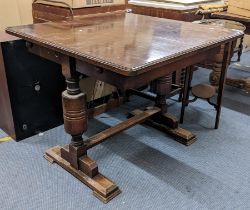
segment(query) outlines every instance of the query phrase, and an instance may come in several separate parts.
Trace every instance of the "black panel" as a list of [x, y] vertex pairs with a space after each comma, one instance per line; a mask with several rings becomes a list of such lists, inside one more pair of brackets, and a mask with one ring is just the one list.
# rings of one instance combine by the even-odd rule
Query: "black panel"
[[9, 89], [11, 103], [17, 139], [20, 140], [36, 134], [41, 131], [44, 131], [57, 126], [63, 123], [62, 114], [61, 93], [65, 88], [64, 78], [62, 75], [60, 65], [41, 58], [28, 52], [25, 45], [25, 41], [21, 40], [17, 41], [2, 43], [5, 66]]

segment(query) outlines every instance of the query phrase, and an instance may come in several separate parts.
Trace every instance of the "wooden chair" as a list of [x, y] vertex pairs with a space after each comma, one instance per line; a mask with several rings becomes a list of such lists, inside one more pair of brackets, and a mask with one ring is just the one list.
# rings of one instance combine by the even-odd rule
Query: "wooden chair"
[[[218, 102], [214, 103], [210, 99], [216, 95], [217, 95], [217, 86], [219, 83], [223, 83], [225, 81], [220, 81], [219, 77], [215, 84], [211, 85], [207, 84], [199, 84], [192, 87], [191, 88], [191, 83], [193, 72], [194, 67], [188, 67], [193, 69], [191, 70], [193, 71], [186, 71], [185, 81], [185, 85], [184, 85], [181, 97], [182, 104], [180, 120], [180, 123], [183, 123], [184, 117], [185, 108], [187, 107], [189, 103], [195, 102], [198, 99], [202, 99], [207, 100], [207, 102], [215, 108], [216, 112], [215, 129], [217, 129], [219, 124], [220, 109], [221, 105], [221, 100], [220, 96], [217, 96], [217, 101]], [[215, 26], [218, 27], [218, 26], [230, 29], [239, 30], [245, 31], [246, 27], [240, 23], [233, 21], [224, 20], [218, 19], [206, 19], [198, 21], [194, 21], [194, 23], [203, 24], [211, 26]], [[238, 57], [237, 61], [240, 61], [241, 53], [242, 55], [243, 45], [243, 36], [240, 40], [240, 44], [239, 47], [235, 47], [236, 45], [236, 41], [234, 46], [231, 47], [234, 48], [231, 52], [232, 52], [231, 58], [232, 58], [234, 53], [238, 53]], [[204, 64], [203, 67], [208, 68], [210, 68], [214, 65], [210, 64]], [[189, 92], [191, 91], [194, 98], [190, 100], [189, 97]], [[226, 80], [227, 82], [232, 78], [227, 78]], [[187, 73], [190, 72], [192, 73]]]
[[[217, 129], [219, 124], [219, 108], [221, 105], [221, 99], [217, 97], [217, 103], [213, 103], [211, 100], [211, 98], [215, 96], [217, 93], [217, 88], [214, 86], [207, 84], [199, 84], [192, 87], [191, 88], [191, 83], [193, 75], [194, 67], [187, 67], [193, 69], [190, 71], [186, 71], [186, 73], [183, 91], [182, 94], [182, 103], [180, 119], [180, 123], [183, 123], [184, 119], [185, 108], [189, 105], [187, 104], [194, 102], [198, 99], [202, 99], [207, 100], [207, 102], [215, 108], [216, 112], [216, 119], [214, 128]], [[189, 95], [190, 91], [194, 97], [193, 99], [189, 99]]]

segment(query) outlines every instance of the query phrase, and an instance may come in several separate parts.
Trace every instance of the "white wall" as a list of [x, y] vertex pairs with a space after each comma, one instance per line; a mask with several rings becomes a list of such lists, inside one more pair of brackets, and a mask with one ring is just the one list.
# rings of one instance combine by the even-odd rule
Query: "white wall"
[[11, 26], [17, 25], [26, 24], [32, 23], [32, 1], [34, 0], [0, 0], [0, 31], [4, 31], [6, 27]]

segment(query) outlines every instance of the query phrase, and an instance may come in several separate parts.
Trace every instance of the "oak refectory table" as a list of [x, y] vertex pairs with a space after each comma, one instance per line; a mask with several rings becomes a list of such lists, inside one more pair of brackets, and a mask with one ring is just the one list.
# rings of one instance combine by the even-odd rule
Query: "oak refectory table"
[[[74, 19], [60, 22], [50, 22], [23, 26], [11, 27], [6, 30], [10, 34], [20, 37], [27, 41], [27, 46], [31, 52], [61, 64], [63, 74], [66, 78], [67, 90], [62, 93], [65, 131], [72, 136], [71, 143], [62, 147], [56, 146], [46, 151], [45, 157], [49, 160], [57, 163], [92, 189], [95, 195], [104, 202], [107, 202], [120, 193], [118, 186], [99, 172], [97, 163], [86, 154], [89, 149], [101, 143], [116, 134], [137, 124], [144, 122], [150, 122], [152, 126], [160, 128], [175, 137], [179, 137], [183, 143], [187, 145], [193, 142], [196, 138], [191, 132], [178, 127], [178, 121], [167, 112], [166, 95], [171, 87], [171, 81], [172, 73], [178, 69], [186, 69], [186, 75], [187, 81], [193, 65], [215, 57], [220, 50], [220, 45], [225, 45], [223, 55], [221, 59], [222, 71], [220, 83], [218, 90], [218, 103], [220, 108], [226, 71], [228, 66], [232, 42], [244, 35], [242, 32], [219, 28], [206, 26], [178, 21], [133, 14], [120, 11], [118, 12], [75, 17]], [[155, 106], [134, 111], [129, 119], [115, 126], [101, 132], [83, 141], [82, 135], [87, 129], [88, 119], [114, 106], [113, 102], [104, 107], [88, 110], [86, 104], [86, 95], [80, 91], [78, 82], [80, 73], [116, 86], [121, 92], [134, 88], [138, 88], [155, 80]]]

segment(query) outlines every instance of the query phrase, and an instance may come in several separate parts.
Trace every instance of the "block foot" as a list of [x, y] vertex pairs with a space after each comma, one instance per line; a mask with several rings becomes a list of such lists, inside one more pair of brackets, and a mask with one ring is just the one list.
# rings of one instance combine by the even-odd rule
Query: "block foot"
[[[48, 149], [45, 154], [46, 159], [50, 162], [55, 162], [82, 182], [83, 183], [93, 190], [94, 195], [103, 202], [107, 203], [112, 199], [121, 193], [121, 192], [117, 185], [110, 180], [109, 179], [98, 172], [95, 176], [91, 177], [83, 172], [83, 171], [75, 169], [70, 163], [61, 156], [61, 151], [62, 147], [60, 146], [55, 146], [55, 147]], [[90, 161], [91, 159], [87, 156], [85, 156], [84, 159], [89, 159], [85, 161], [91, 162]]]

